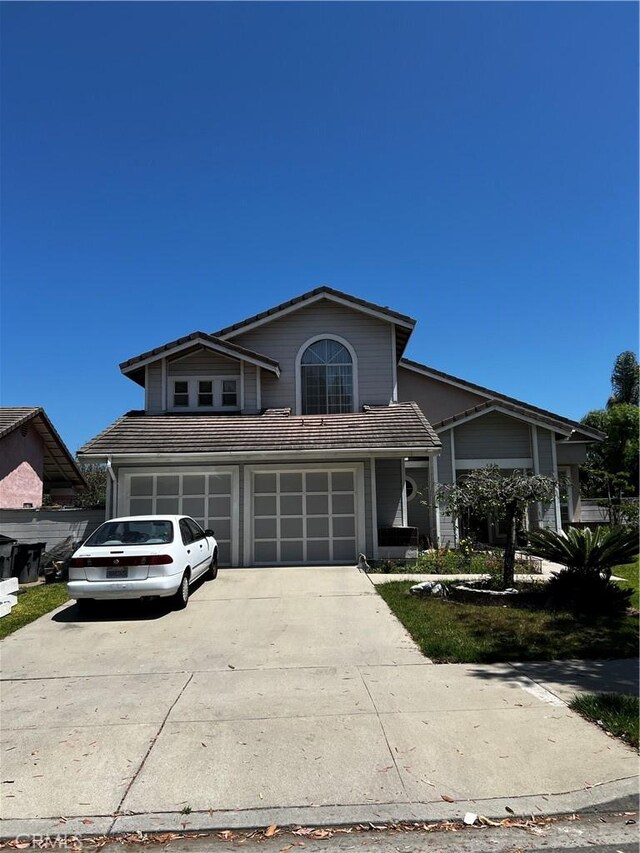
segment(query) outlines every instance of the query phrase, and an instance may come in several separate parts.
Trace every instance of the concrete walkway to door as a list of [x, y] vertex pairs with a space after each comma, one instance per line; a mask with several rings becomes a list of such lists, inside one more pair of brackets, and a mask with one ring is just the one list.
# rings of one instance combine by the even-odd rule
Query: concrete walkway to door
[[197, 588], [184, 612], [130, 604], [103, 608], [94, 618], [81, 617], [72, 603], [24, 628], [2, 643], [2, 683], [3, 837], [32, 832], [98, 833], [322, 823], [454, 818], [468, 810], [503, 818], [507, 807], [524, 814], [571, 810], [633, 794], [636, 784], [636, 754], [569, 711], [563, 702], [513, 666], [434, 666], [423, 657], [365, 576], [352, 567], [221, 570], [219, 578]]

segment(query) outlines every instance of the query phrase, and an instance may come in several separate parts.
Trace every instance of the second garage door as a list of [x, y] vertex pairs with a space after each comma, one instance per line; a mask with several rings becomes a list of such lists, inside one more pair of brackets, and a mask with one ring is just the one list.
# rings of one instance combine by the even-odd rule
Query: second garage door
[[251, 475], [252, 547], [252, 562], [257, 565], [313, 563], [354, 563], [357, 557], [357, 526], [358, 516], [356, 470], [329, 470], [253, 471]]

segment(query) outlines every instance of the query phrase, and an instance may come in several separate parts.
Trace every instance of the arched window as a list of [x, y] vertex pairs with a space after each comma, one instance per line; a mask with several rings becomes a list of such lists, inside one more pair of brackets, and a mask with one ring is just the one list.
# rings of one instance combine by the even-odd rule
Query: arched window
[[344, 345], [334, 339], [320, 339], [308, 346], [302, 355], [300, 363], [302, 399], [302, 414], [319, 414], [344, 413], [353, 411], [353, 362], [351, 354]]

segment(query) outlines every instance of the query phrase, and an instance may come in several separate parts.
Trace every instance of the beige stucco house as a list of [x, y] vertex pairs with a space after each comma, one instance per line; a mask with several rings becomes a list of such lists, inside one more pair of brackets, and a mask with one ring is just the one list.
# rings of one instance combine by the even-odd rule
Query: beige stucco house
[[[464, 471], [494, 463], [507, 470], [520, 469], [569, 477], [568, 497], [531, 514], [530, 524], [557, 528], [579, 516], [577, 465], [584, 460], [587, 444], [603, 436], [575, 422], [404, 358], [415, 319], [324, 286], [213, 333], [195, 332], [125, 361], [119, 368], [144, 390], [144, 408], [126, 414], [81, 449], [80, 459], [106, 462], [109, 470], [108, 515], [184, 512], [217, 532], [223, 564], [238, 566], [354, 562], [361, 552], [372, 558], [402, 553], [420, 537], [431, 544], [455, 543], [461, 532], [435, 503], [436, 484], [451, 482]], [[500, 541], [499, 520], [486, 519], [480, 534], [490, 541]]]

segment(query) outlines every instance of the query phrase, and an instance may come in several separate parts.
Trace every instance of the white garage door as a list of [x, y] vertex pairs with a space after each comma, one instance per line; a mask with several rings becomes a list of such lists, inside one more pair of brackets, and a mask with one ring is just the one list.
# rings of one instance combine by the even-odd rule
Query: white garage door
[[179, 473], [144, 472], [127, 474], [124, 499], [120, 513], [124, 515], [169, 514], [184, 514], [192, 517], [204, 528], [213, 528], [219, 547], [219, 561], [221, 565], [230, 565], [232, 557], [232, 538], [235, 527], [233, 514], [234, 500], [234, 475], [231, 470], [219, 471], [198, 471]]
[[355, 471], [342, 469], [317, 471], [256, 471], [252, 472], [253, 562], [257, 565], [315, 563], [354, 563], [357, 556], [357, 515]]

